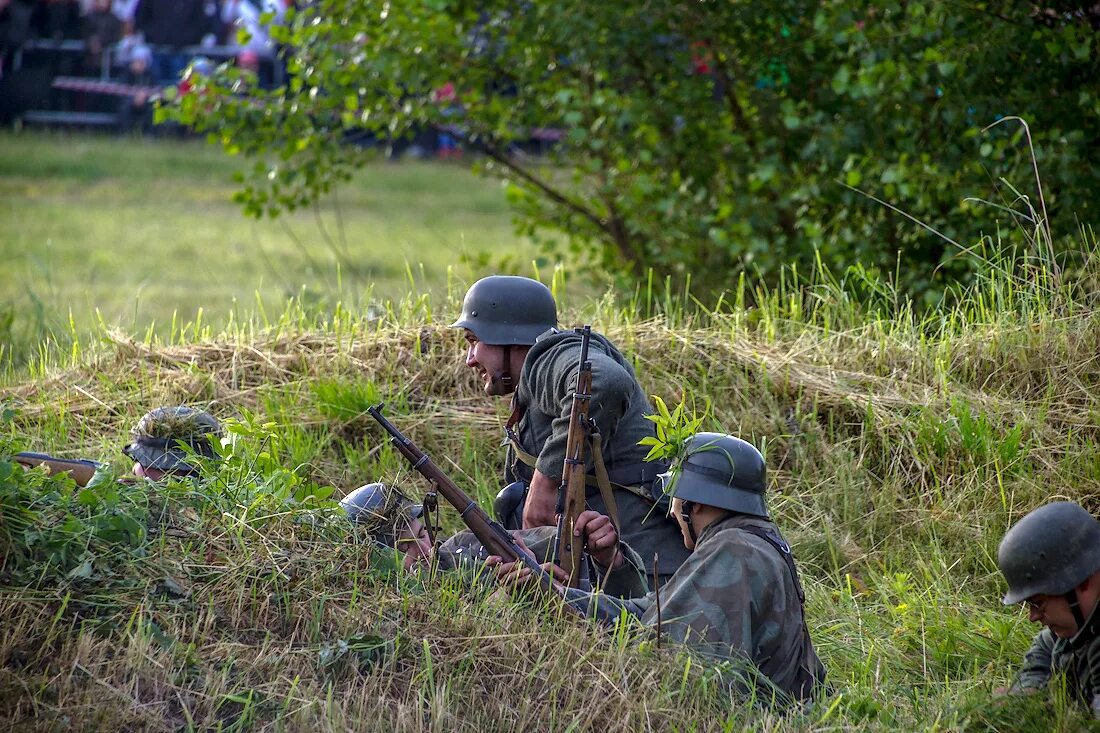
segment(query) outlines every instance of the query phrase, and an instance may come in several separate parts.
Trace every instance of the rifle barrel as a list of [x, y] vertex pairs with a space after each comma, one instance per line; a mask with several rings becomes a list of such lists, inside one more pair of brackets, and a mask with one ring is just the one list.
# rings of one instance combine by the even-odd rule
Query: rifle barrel
[[[385, 418], [382, 412], [384, 403], [368, 408], [368, 412], [390, 436], [392, 441], [413, 468], [435, 486], [437, 490], [459, 513], [461, 518], [477, 538], [491, 553], [499, 556], [506, 562], [520, 561], [531, 570], [544, 589], [564, 599], [563, 595], [555, 586], [552, 576], [543, 569], [532, 555], [521, 548], [509, 532], [497, 522], [490, 518], [482, 508], [456, 484], [410, 439]], [[597, 617], [606, 622], [614, 621], [616, 617], [597, 606]], [[575, 607], [564, 605], [571, 613], [581, 614]]]

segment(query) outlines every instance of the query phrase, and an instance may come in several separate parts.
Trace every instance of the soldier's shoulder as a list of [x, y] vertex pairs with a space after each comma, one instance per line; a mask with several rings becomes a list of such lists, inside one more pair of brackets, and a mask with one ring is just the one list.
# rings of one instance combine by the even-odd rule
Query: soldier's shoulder
[[720, 527], [708, 540], [697, 547], [695, 554], [700, 555], [700, 559], [707, 557], [713, 558], [717, 561], [770, 568], [776, 571], [787, 572], [785, 560], [777, 549], [766, 539], [736, 523], [728, 523]]

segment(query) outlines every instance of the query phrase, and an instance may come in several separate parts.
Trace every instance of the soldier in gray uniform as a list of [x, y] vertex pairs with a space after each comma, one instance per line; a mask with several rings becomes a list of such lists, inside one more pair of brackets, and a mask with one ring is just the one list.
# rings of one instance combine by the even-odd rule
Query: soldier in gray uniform
[[1045, 626], [1036, 636], [1024, 659], [1022, 668], [1010, 691], [1018, 694], [1045, 688], [1054, 676], [1064, 676], [1068, 687], [1076, 698], [1089, 707], [1093, 717], [1100, 718], [1100, 616], [1096, 612], [1100, 595], [1100, 522], [1079, 505], [1071, 502], [1054, 502], [1036, 509], [1024, 517], [1005, 534], [998, 551], [998, 565], [1008, 584], [1008, 591], [1003, 598], [1004, 604], [1026, 603], [1030, 620]]
[[[378, 544], [401, 553], [400, 562], [407, 571], [428, 567], [435, 554], [440, 570], [462, 569], [476, 574], [481, 572], [490, 556], [471, 531], [464, 530], [443, 541], [435, 548], [426, 527], [423, 506], [412, 501], [396, 488], [380, 483], [371, 483], [352, 491], [340, 503], [350, 519]], [[585, 576], [604, 593], [618, 597], [629, 597], [644, 593], [647, 589], [642, 561], [627, 545], [620, 543], [607, 518], [589, 510], [578, 517], [577, 527], [586, 542], [588, 567]], [[513, 532], [518, 543], [526, 547], [539, 562], [549, 562], [553, 559], [555, 527], [536, 527]]]
[[[500, 492], [494, 505], [498, 517], [507, 529], [555, 525], [558, 494], [562, 479], [571, 406], [578, 373], [581, 336], [572, 331], [558, 331], [556, 303], [549, 289], [534, 279], [508, 276], [490, 276], [477, 281], [466, 294], [459, 319], [451, 327], [463, 329], [468, 345], [466, 364], [480, 373], [486, 394], [494, 396], [513, 394], [513, 411], [505, 428], [508, 450], [504, 479], [510, 483]], [[586, 453], [588, 477], [587, 507], [606, 515], [611, 513], [602, 494], [611, 493], [617, 506], [622, 539], [641, 555], [651, 578], [653, 556], [658, 553], [661, 578], [666, 581], [687, 557], [678, 529], [661, 506], [655, 510], [651, 485], [667, 464], [644, 462], [648, 450], [638, 444], [641, 439], [655, 435], [655, 425], [644, 417], [653, 412], [628, 360], [603, 336], [592, 333], [589, 354], [592, 371], [592, 395], [588, 412], [598, 432]], [[594, 468], [594, 454], [598, 449], [607, 468], [609, 486], [600, 487]]]
[[198, 476], [198, 468], [189, 462], [191, 455], [208, 458], [214, 458], [214, 451], [210, 440], [222, 436], [221, 424], [209, 413], [184, 406], [157, 408], [145, 414], [131, 432], [131, 442], [123, 449], [125, 454], [135, 461], [133, 472], [136, 476], [158, 481], [166, 475], [183, 476]]
[[[803, 612], [804, 595], [790, 549], [769, 517], [765, 499], [765, 462], [755, 447], [733, 436], [699, 432], [687, 443], [685, 457], [663, 476], [656, 490], [672, 494], [672, 511], [682, 531], [682, 541], [692, 554], [660, 590], [631, 600], [616, 600], [603, 595], [566, 590], [569, 605], [590, 613], [597, 604], [628, 612], [653, 628], [660, 622], [659, 634], [686, 645], [709, 658], [736, 662], [750, 673], [735, 682], [766, 697], [771, 688], [778, 700], [807, 700], [824, 684], [825, 670], [812, 645]], [[530, 571], [511, 562], [498, 568], [498, 575], [504, 582], [529, 583]], [[754, 685], [753, 676], [758, 671], [772, 684]]]

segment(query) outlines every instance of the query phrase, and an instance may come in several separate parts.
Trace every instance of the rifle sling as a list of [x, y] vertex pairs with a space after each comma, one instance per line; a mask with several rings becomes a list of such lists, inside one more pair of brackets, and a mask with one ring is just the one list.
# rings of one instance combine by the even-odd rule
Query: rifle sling
[[[593, 425], [590, 435], [590, 440], [596, 480], [601, 496], [617, 535], [621, 536], [621, 524], [613, 488], [609, 479], [602, 452], [602, 434]], [[588, 478], [593, 478], [586, 474], [586, 486], [588, 483]]]
[[[652, 505], [656, 503], [646, 486], [654, 481], [657, 475], [668, 470], [668, 463], [662, 461], [644, 462], [618, 467], [608, 471], [602, 455], [602, 435], [598, 449], [593, 439], [592, 450], [595, 464], [598, 460], [595, 475], [586, 473], [586, 486], [590, 489], [599, 491], [610, 512], [613, 507], [617, 515], [617, 506], [612, 495], [613, 490], [628, 491]], [[514, 428], [525, 415], [525, 408], [517, 403], [513, 395], [513, 409], [504, 426], [505, 438], [501, 445], [509, 445], [518, 461], [533, 470], [537, 467], [537, 457], [524, 449]], [[592, 430], [592, 438], [599, 436], [598, 431]], [[612, 516], [618, 530], [617, 516]], [[606, 486], [601, 485], [601, 473]], [[587, 495], [593, 495], [596, 491], [589, 491]]]
[[[640, 463], [619, 467], [608, 471], [602, 457], [602, 438], [601, 440], [600, 463], [608, 489], [626, 491], [635, 495], [652, 505], [655, 501], [645, 485], [652, 483], [658, 474], [667, 470], [667, 464], [662, 462]], [[502, 444], [510, 446], [517, 461], [533, 470], [537, 468], [537, 457], [523, 449], [515, 432], [510, 426], [505, 425], [506, 437]], [[605, 488], [600, 485], [600, 479], [598, 474], [586, 474], [586, 486], [591, 490], [586, 493], [591, 496], [598, 490], [603, 493]], [[592, 450], [594, 460], [596, 453], [595, 444], [593, 441]]]

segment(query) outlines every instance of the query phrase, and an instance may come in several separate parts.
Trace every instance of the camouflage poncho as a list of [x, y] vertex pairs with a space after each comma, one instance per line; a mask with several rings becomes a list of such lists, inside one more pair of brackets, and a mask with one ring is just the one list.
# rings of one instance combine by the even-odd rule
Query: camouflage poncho
[[[733, 515], [709, 525], [700, 535], [695, 550], [660, 592], [661, 634], [710, 657], [750, 662], [782, 692], [802, 701], [810, 697], [814, 688], [824, 682], [825, 671], [804, 628], [803, 611], [795, 582], [781, 553], [766, 540], [744, 529], [751, 525], [777, 533], [775, 525], [765, 519], [744, 515]], [[626, 601], [570, 591], [570, 604], [589, 612], [593, 603], [608, 604], [639, 617], [644, 625], [657, 626], [656, 594], [651, 592], [644, 597]]]
[[1067, 687], [1076, 698], [1088, 706], [1094, 718], [1100, 718], [1100, 615], [1097, 608], [1091, 615], [1082, 631], [1070, 639], [1059, 639], [1046, 627], [1036, 635], [1031, 646], [1025, 655], [1023, 665], [1011, 689], [1017, 692], [1045, 687], [1055, 675], [1065, 675]]

